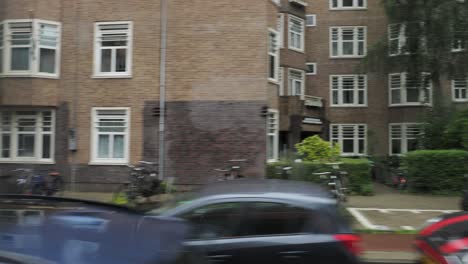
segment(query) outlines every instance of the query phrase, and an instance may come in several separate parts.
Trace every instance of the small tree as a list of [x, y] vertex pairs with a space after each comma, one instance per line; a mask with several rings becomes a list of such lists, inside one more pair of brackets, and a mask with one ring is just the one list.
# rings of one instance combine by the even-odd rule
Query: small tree
[[334, 160], [338, 158], [340, 153], [340, 147], [336, 144], [331, 145], [330, 142], [323, 140], [319, 136], [315, 135], [305, 139], [300, 143], [296, 144], [295, 146], [299, 154], [304, 155], [304, 160], [308, 161], [329, 160]]

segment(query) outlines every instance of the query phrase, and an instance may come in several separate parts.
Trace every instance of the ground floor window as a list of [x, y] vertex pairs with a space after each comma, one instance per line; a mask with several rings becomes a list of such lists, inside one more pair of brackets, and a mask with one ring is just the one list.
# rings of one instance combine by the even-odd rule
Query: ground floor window
[[341, 151], [342, 156], [361, 156], [366, 154], [367, 135], [366, 128], [366, 124], [332, 124], [330, 128], [331, 134], [331, 142], [339, 144]]
[[390, 155], [394, 155], [403, 154], [410, 151], [417, 150], [419, 147], [419, 138], [422, 132], [422, 128], [421, 124], [413, 123], [401, 123], [399, 124], [390, 124], [389, 128], [390, 140]]
[[277, 161], [278, 159], [279, 145], [279, 118], [278, 111], [276, 110], [269, 109], [267, 119], [267, 160], [270, 162]]
[[113, 164], [118, 163], [128, 163], [129, 149], [129, 108], [93, 108], [93, 123], [92, 148], [92, 163], [102, 163], [104, 164], [109, 163]]
[[55, 120], [54, 111], [50, 110], [4, 110], [0, 112], [0, 161], [23, 162], [52, 162], [54, 151], [54, 136]]

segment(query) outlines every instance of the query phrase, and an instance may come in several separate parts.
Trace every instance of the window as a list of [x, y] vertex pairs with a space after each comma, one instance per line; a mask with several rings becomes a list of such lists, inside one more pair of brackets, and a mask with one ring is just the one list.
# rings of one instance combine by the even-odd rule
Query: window
[[330, 75], [331, 91], [331, 106], [367, 106], [367, 75]]
[[4, 55], [3, 57], [4, 51], [4, 38], [5, 40], [4, 34], [5, 30], [4, 29], [4, 24], [2, 23], [0, 23], [0, 75], [4, 72], [3, 69], [3, 63]]
[[59, 71], [60, 35], [60, 23], [35, 19], [30, 20], [6, 20], [4, 24], [0, 26], [0, 62], [0, 72], [8, 76], [27, 76], [50, 77], [58, 77]]
[[468, 102], [468, 79], [466, 78], [458, 78], [453, 80], [452, 81], [452, 97], [454, 101]]
[[306, 15], [306, 26], [308, 27], [312, 27], [316, 26], [316, 15]]
[[340, 145], [341, 153], [344, 156], [361, 156], [366, 154], [366, 149], [367, 133], [365, 124], [331, 124], [331, 137], [332, 143], [336, 143]]
[[422, 128], [420, 124], [415, 124], [404, 123], [400, 124], [389, 124], [390, 130], [390, 155], [394, 155], [401, 154], [418, 149], [419, 145], [418, 139], [422, 132]]
[[193, 226], [192, 234], [189, 235], [189, 239], [197, 240], [200, 239], [213, 239], [239, 237], [240, 233], [240, 228], [239, 223], [240, 223], [243, 211], [243, 204], [241, 203], [230, 202], [226, 203], [212, 204], [198, 208], [188, 213], [181, 215], [181, 218], [190, 222]]
[[389, 75], [390, 101], [390, 106], [401, 105], [421, 105], [431, 103], [432, 97], [431, 93], [432, 91], [432, 85], [429, 74], [424, 73], [419, 76], [410, 77], [407, 73], [395, 73]]
[[407, 55], [421, 47], [425, 48], [424, 47], [425, 43], [425, 39], [423, 36], [421, 39], [424, 23], [420, 22], [413, 22], [409, 23], [390, 24], [388, 27], [388, 37], [389, 55], [392, 56], [403, 55]]
[[366, 27], [330, 27], [331, 41], [331, 57], [336, 58], [349, 58], [364, 57], [367, 51], [366, 40], [366, 36], [367, 32]]
[[289, 15], [289, 49], [301, 52], [304, 52], [304, 20], [295, 16]]
[[363, 9], [367, 8], [367, 0], [330, 0], [330, 9]]
[[125, 164], [128, 162], [129, 148], [129, 118], [130, 112], [129, 108], [93, 108], [93, 129], [92, 152], [92, 163], [104, 164], [109, 163], [118, 163]]
[[306, 74], [309, 75], [316, 75], [317, 73], [317, 63], [306, 63], [306, 67], [307, 69]]
[[269, 70], [268, 75], [268, 79], [271, 81], [277, 82], [278, 80], [279, 57], [278, 40], [278, 34], [279, 33], [274, 30], [270, 29], [269, 32], [269, 40], [268, 55], [269, 59], [268, 63]]
[[273, 162], [278, 160], [279, 142], [279, 118], [278, 111], [276, 110], [270, 109], [268, 110], [267, 123], [267, 158], [268, 162]]
[[279, 88], [278, 86], [279, 90], [279, 96], [283, 96], [284, 94], [284, 69], [283, 67], [279, 67], [279, 71], [278, 78]]
[[281, 0], [272, 0], [272, 2], [279, 6], [281, 5]]
[[284, 48], [284, 13], [279, 13], [281, 14], [278, 14], [277, 26], [277, 30], [279, 35], [278, 40], [279, 40], [279, 44], [280, 48]]
[[289, 95], [292, 96], [301, 96], [302, 99], [304, 96], [304, 71], [300, 70], [293, 69], [289, 69], [288, 75], [289, 83]]
[[29, 110], [20, 110], [16, 111], [0, 111], [0, 161], [11, 162], [53, 162], [54, 150], [54, 112], [50, 110], [43, 110], [39, 111]]
[[307, 227], [309, 218], [309, 214], [307, 210], [302, 208], [293, 206], [291, 205], [267, 202], [250, 203], [247, 213], [246, 222], [249, 224], [245, 225], [244, 224], [245, 230], [242, 234], [244, 236], [259, 236], [297, 234], [304, 233]]
[[132, 22], [103, 22], [95, 24], [95, 58], [94, 71], [95, 77], [130, 77], [132, 72], [131, 69], [132, 59], [131, 61], [132, 53]]
[[466, 50], [467, 44], [465, 39], [461, 37], [455, 37], [453, 41], [452, 52], [458, 52]]

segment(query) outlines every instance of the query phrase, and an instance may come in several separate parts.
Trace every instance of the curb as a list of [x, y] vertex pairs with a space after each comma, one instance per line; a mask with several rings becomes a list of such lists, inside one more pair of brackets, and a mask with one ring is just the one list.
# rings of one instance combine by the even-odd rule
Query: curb
[[385, 263], [394, 264], [414, 264], [419, 263], [419, 254], [411, 252], [380, 251], [379, 251], [368, 251], [363, 254], [362, 259], [362, 263], [371, 264], [381, 264]]

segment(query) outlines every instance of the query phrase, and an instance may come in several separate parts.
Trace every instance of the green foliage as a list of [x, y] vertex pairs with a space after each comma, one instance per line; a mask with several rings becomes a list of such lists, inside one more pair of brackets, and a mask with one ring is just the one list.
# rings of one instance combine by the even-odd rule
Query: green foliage
[[468, 111], [455, 112], [450, 109], [439, 107], [429, 112], [425, 119], [424, 134], [422, 138], [422, 144], [425, 149], [463, 149], [468, 150]]
[[464, 174], [468, 173], [468, 152], [461, 150], [419, 150], [417, 151], [409, 152], [404, 156], [403, 161], [408, 173], [409, 185], [411, 191], [421, 193], [446, 194], [452, 194], [455, 192], [460, 192], [463, 188]]
[[339, 146], [335, 143], [332, 147], [329, 141], [322, 140], [319, 136], [315, 135], [305, 139], [300, 143], [296, 144], [295, 146], [299, 154], [304, 155], [304, 160], [307, 161], [332, 160], [336, 160], [339, 156], [340, 152]]
[[447, 126], [445, 130], [446, 145], [451, 148], [462, 149], [468, 150], [468, 110], [464, 110], [466, 111], [461, 111], [457, 113], [455, 117]]
[[[348, 172], [349, 187], [352, 193], [360, 195], [373, 195], [373, 190], [371, 182], [370, 165], [370, 161], [366, 159], [341, 159], [342, 165], [340, 165], [340, 169]], [[330, 171], [331, 169], [329, 165], [325, 164], [327, 162], [320, 161], [310, 162], [306, 161], [301, 163], [291, 163], [287, 162], [269, 163], [266, 169], [266, 178], [281, 178], [281, 174], [277, 174], [279, 167], [290, 166], [292, 167], [291, 179], [300, 180], [311, 182], [319, 183], [319, 178], [312, 173]]]

